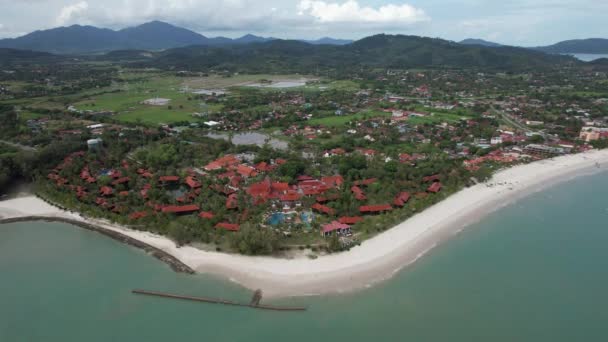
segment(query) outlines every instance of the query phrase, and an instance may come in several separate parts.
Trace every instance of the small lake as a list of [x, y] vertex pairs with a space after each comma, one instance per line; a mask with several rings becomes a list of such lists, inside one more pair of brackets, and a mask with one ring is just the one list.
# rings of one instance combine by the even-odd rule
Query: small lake
[[254, 83], [246, 85], [250, 87], [267, 88], [289, 88], [300, 87], [305, 86], [308, 80], [304, 79], [300, 79], [302, 80], [289, 80], [273, 82], [268, 84], [258, 83]]
[[[279, 150], [288, 150], [288, 143], [271, 137], [265, 134], [254, 132], [248, 132], [246, 133], [237, 133], [232, 136], [232, 143], [236, 145], [256, 145], [261, 147], [267, 142], [272, 147]], [[205, 136], [215, 139], [222, 139], [228, 141], [230, 137], [228, 133], [209, 133]]]

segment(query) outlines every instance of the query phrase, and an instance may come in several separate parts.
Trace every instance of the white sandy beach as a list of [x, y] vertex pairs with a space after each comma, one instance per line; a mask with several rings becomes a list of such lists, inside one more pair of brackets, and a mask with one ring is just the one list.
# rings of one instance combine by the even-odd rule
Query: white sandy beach
[[402, 268], [410, 264], [438, 244], [489, 213], [507, 205], [529, 194], [568, 179], [608, 169], [608, 149], [546, 160], [499, 171], [490, 182], [465, 189], [391, 229], [367, 241], [347, 252], [320, 257], [314, 260], [304, 257], [290, 260], [270, 257], [252, 257], [204, 251], [191, 247], [178, 247], [168, 239], [154, 234], [132, 230], [101, 221], [88, 219], [59, 210], [32, 196], [0, 201], [0, 219], [28, 216], [62, 217], [84, 221], [112, 230], [117, 231], [165, 251], [200, 273], [208, 273], [223, 276], [251, 289], [263, 289], [265, 296], [294, 296], [343, 292], [363, 288], [389, 278]]

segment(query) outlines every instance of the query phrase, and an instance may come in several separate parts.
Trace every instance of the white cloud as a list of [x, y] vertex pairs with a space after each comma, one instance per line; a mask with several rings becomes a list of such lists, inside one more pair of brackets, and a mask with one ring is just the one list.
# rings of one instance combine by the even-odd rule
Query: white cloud
[[409, 24], [429, 20], [429, 18], [423, 10], [414, 7], [408, 4], [389, 4], [381, 6], [377, 9], [370, 7], [363, 7], [355, 0], [348, 0], [343, 3], [329, 3], [324, 1], [312, 0], [301, 0], [298, 6], [299, 14], [311, 16], [321, 23], [355, 23], [394, 24]]
[[63, 7], [60, 12], [59, 16], [56, 19], [56, 24], [61, 26], [65, 25], [71, 21], [74, 17], [83, 12], [87, 10], [90, 7], [86, 1], [82, 1], [77, 3]]

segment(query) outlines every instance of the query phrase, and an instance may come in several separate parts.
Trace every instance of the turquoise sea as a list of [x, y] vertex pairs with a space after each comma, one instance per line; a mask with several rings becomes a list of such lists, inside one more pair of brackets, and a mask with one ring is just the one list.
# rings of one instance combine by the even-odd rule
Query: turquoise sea
[[536, 194], [498, 211], [468, 229], [389, 281], [371, 289], [353, 294], [282, 300], [278, 303], [307, 305], [311, 309], [304, 313], [279, 313], [139, 296], [130, 293], [131, 289], [138, 288], [204, 296], [215, 296], [248, 301], [250, 292], [226, 281], [202, 275], [192, 276], [173, 273], [169, 267], [142, 252], [95, 233], [64, 224], [23, 223], [0, 226], [0, 341], [359, 341], [604, 341], [608, 339], [608, 173], [573, 180]]

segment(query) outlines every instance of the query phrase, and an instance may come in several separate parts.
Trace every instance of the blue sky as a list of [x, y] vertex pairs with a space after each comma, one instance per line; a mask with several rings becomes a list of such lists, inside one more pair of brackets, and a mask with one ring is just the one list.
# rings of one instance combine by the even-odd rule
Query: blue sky
[[596, 37], [608, 39], [608, 26], [605, 21], [608, 10], [608, 0], [404, 0], [146, 0], [0, 0], [0, 37], [15, 37], [35, 30], [75, 24], [92, 25], [116, 29], [131, 26], [152, 20], [161, 20], [185, 27], [206, 35], [235, 37], [248, 33], [281, 38], [294, 38], [311, 39], [327, 36], [355, 39], [381, 32], [419, 35], [456, 40], [467, 38], [481, 38], [507, 44], [527, 46], [544, 45], [567, 39]]

